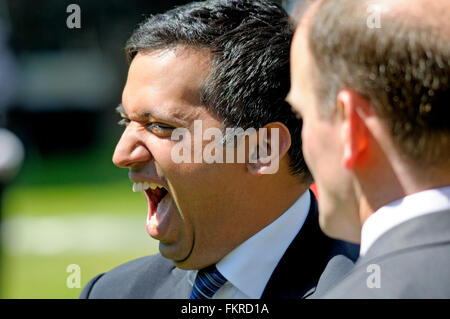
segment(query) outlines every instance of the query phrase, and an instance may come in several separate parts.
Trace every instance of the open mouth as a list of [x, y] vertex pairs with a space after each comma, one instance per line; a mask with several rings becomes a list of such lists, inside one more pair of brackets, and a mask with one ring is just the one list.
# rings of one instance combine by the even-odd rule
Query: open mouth
[[158, 205], [161, 201], [168, 193], [167, 189], [163, 186], [159, 184], [155, 183], [150, 183], [146, 182], [140, 183], [133, 183], [133, 192], [143, 192], [146, 196], [149, 208], [147, 218], [147, 223], [151, 229], [155, 229], [158, 225], [158, 220], [156, 214]]

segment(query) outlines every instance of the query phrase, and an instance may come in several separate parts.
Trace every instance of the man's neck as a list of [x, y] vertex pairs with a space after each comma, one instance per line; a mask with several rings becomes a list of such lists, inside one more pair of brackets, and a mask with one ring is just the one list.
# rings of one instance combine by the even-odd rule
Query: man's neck
[[309, 185], [305, 185], [298, 181], [298, 177], [287, 180], [283, 180], [275, 178], [270, 178], [264, 181], [264, 183], [255, 183], [252, 192], [248, 194], [248, 200], [245, 204], [244, 212], [245, 210], [245, 215], [241, 221], [242, 223], [246, 223], [248, 231], [246, 238], [250, 237], [274, 221], [290, 208], [299, 198], [303, 193], [309, 189]]
[[378, 190], [371, 193], [361, 193], [360, 200], [360, 210], [361, 226], [368, 218], [382, 207], [388, 204], [405, 197], [423, 191], [442, 187], [450, 185], [450, 170], [445, 171], [441, 170], [424, 170], [418, 174], [406, 169], [395, 174], [383, 184], [378, 186]]

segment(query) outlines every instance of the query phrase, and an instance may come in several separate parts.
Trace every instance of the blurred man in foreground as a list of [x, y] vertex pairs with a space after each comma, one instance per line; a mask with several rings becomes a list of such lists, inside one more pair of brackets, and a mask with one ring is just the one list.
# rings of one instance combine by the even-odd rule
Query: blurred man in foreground
[[[190, 4], [153, 17], [140, 26], [128, 42], [127, 53], [131, 64], [119, 111], [126, 127], [113, 157], [114, 164], [128, 169], [134, 190], [143, 192], [149, 204], [146, 231], [159, 242], [160, 254], [135, 260], [93, 279], [83, 291], [81, 298], [301, 298], [314, 293], [322, 273], [332, 259], [321, 287], [332, 285], [352, 264], [346, 246], [325, 236], [319, 229], [315, 197], [308, 189], [311, 177], [302, 156], [300, 135], [301, 125], [284, 99], [289, 89], [289, 51], [293, 30], [286, 13], [281, 7], [266, 1], [215, 0]], [[265, 137], [260, 135], [250, 143], [254, 134], [234, 136], [229, 128], [267, 132]], [[221, 156], [229, 151], [238, 150], [235, 141], [246, 144], [242, 162], [234, 156]], [[179, 152], [185, 151], [182, 162], [178, 157]], [[199, 128], [208, 136], [202, 140]], [[179, 144], [180, 131], [185, 144]]]
[[[303, 148], [305, 159], [316, 181], [320, 198], [319, 207], [321, 228], [330, 236], [354, 242], [361, 242], [360, 257], [351, 273], [325, 296], [332, 298], [450, 298], [450, 33], [450, 1], [396, 1], [326, 0], [313, 3], [306, 12], [294, 37], [292, 51], [292, 87], [287, 99], [303, 119]], [[370, 5], [380, 14], [378, 26], [370, 23], [368, 15]]]

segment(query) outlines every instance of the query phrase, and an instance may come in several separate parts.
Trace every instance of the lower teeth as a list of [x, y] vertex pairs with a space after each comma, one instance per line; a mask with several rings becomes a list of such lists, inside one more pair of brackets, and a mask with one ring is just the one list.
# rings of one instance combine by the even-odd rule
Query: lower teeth
[[156, 228], [158, 224], [156, 219], [156, 215], [153, 215], [150, 220], [149, 223], [151, 229], [155, 229]]

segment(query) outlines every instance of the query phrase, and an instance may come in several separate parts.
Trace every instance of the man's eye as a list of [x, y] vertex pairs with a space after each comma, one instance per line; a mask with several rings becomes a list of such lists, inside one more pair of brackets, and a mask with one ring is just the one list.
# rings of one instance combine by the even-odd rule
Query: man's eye
[[119, 126], [127, 126], [130, 122], [130, 120], [125, 118], [122, 118], [118, 123]]
[[174, 127], [160, 123], [155, 122], [147, 125], [147, 127], [151, 132], [155, 134], [164, 136], [171, 135], [174, 128]]

